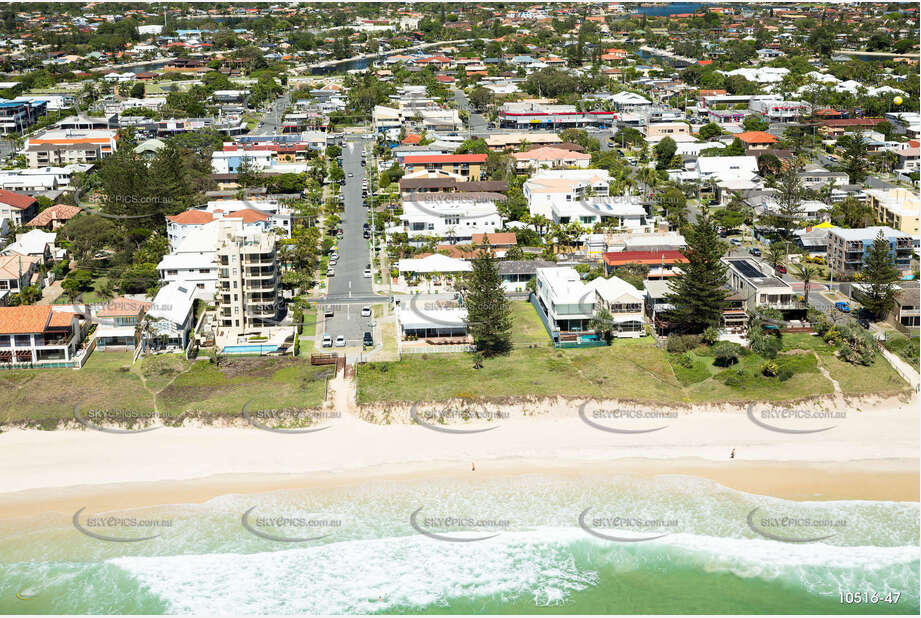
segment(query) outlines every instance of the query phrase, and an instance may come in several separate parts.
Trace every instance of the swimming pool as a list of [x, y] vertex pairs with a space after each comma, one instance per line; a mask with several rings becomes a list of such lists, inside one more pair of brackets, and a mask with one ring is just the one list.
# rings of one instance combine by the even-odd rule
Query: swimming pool
[[264, 354], [277, 351], [279, 346], [274, 344], [249, 344], [247, 345], [233, 345], [224, 347], [221, 351], [222, 354]]

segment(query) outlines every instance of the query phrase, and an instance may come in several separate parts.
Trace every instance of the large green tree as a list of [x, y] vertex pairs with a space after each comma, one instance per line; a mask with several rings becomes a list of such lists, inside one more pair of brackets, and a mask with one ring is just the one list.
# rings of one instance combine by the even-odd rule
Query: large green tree
[[468, 315], [466, 320], [469, 332], [473, 338], [477, 351], [487, 357], [507, 353], [511, 348], [511, 332], [512, 324], [511, 309], [502, 287], [496, 259], [487, 246], [488, 238], [484, 238], [484, 246], [480, 247], [472, 262], [472, 271], [467, 277], [464, 300]]
[[724, 245], [720, 241], [716, 225], [705, 209], [697, 218], [696, 222], [685, 230], [687, 246], [682, 252], [689, 262], [681, 265], [681, 274], [671, 278], [668, 283], [670, 292], [665, 300], [674, 307], [668, 314], [670, 320], [681, 332], [700, 333], [710, 326], [718, 327], [726, 302], [727, 291], [724, 287], [727, 267], [720, 259], [724, 253]]
[[867, 156], [868, 149], [866, 142], [861, 134], [855, 134], [853, 135], [845, 135], [838, 139], [837, 145], [843, 149], [842, 156], [842, 167], [849, 177], [849, 182], [853, 184], [862, 184], [868, 175], [869, 163]]
[[893, 306], [898, 290], [894, 283], [899, 279], [899, 272], [895, 264], [891, 251], [890, 243], [880, 230], [865, 257], [861, 273], [861, 280], [865, 287], [864, 291], [859, 291], [854, 295], [864, 307], [878, 318], [884, 317]]

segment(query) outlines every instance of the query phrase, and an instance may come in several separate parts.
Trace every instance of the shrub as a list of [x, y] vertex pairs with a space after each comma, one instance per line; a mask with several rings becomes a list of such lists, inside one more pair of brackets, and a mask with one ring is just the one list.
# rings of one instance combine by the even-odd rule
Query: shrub
[[739, 350], [739, 345], [735, 343], [723, 341], [714, 346], [713, 351], [717, 365], [725, 367], [734, 364], [738, 361], [740, 355]]
[[689, 369], [693, 367], [694, 363], [692, 358], [689, 353], [685, 353], [675, 358], [678, 365], [685, 368]]
[[669, 335], [667, 342], [667, 351], [673, 353], [683, 353], [692, 350], [700, 344], [700, 337], [693, 335]]
[[766, 376], [771, 377], [776, 377], [780, 370], [779, 366], [776, 362], [771, 360], [764, 363], [761, 368], [761, 373]]
[[787, 367], [783, 367], [779, 370], [777, 378], [781, 381], [786, 381], [790, 379], [794, 374], [791, 368]]
[[719, 337], [719, 333], [717, 329], [711, 326], [706, 329], [703, 333], [701, 337], [702, 341], [708, 345], [712, 346], [718, 341]]

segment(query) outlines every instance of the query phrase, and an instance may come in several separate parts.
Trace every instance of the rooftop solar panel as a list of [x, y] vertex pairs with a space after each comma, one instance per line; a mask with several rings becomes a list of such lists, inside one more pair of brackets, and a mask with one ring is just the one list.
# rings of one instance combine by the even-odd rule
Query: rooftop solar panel
[[751, 278], [762, 278], [766, 276], [763, 273], [752, 265], [750, 262], [743, 260], [730, 260], [730, 262], [734, 268], [745, 276]]

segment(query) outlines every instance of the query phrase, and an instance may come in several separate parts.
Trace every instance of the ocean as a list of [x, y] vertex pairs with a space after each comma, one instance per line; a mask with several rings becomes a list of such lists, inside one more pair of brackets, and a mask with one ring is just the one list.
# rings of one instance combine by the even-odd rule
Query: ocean
[[736, 491], [707, 480], [682, 476], [646, 478], [600, 476], [589, 473], [579, 477], [534, 475], [463, 480], [389, 481], [339, 489], [285, 491], [259, 495], [228, 495], [197, 505], [184, 504], [100, 514], [89, 504], [80, 514], [66, 513], [0, 520], [0, 613], [293, 614], [395, 613], [452, 614], [511, 613], [888, 613], [919, 613], [919, 505], [915, 503], [864, 501], [791, 501]]

